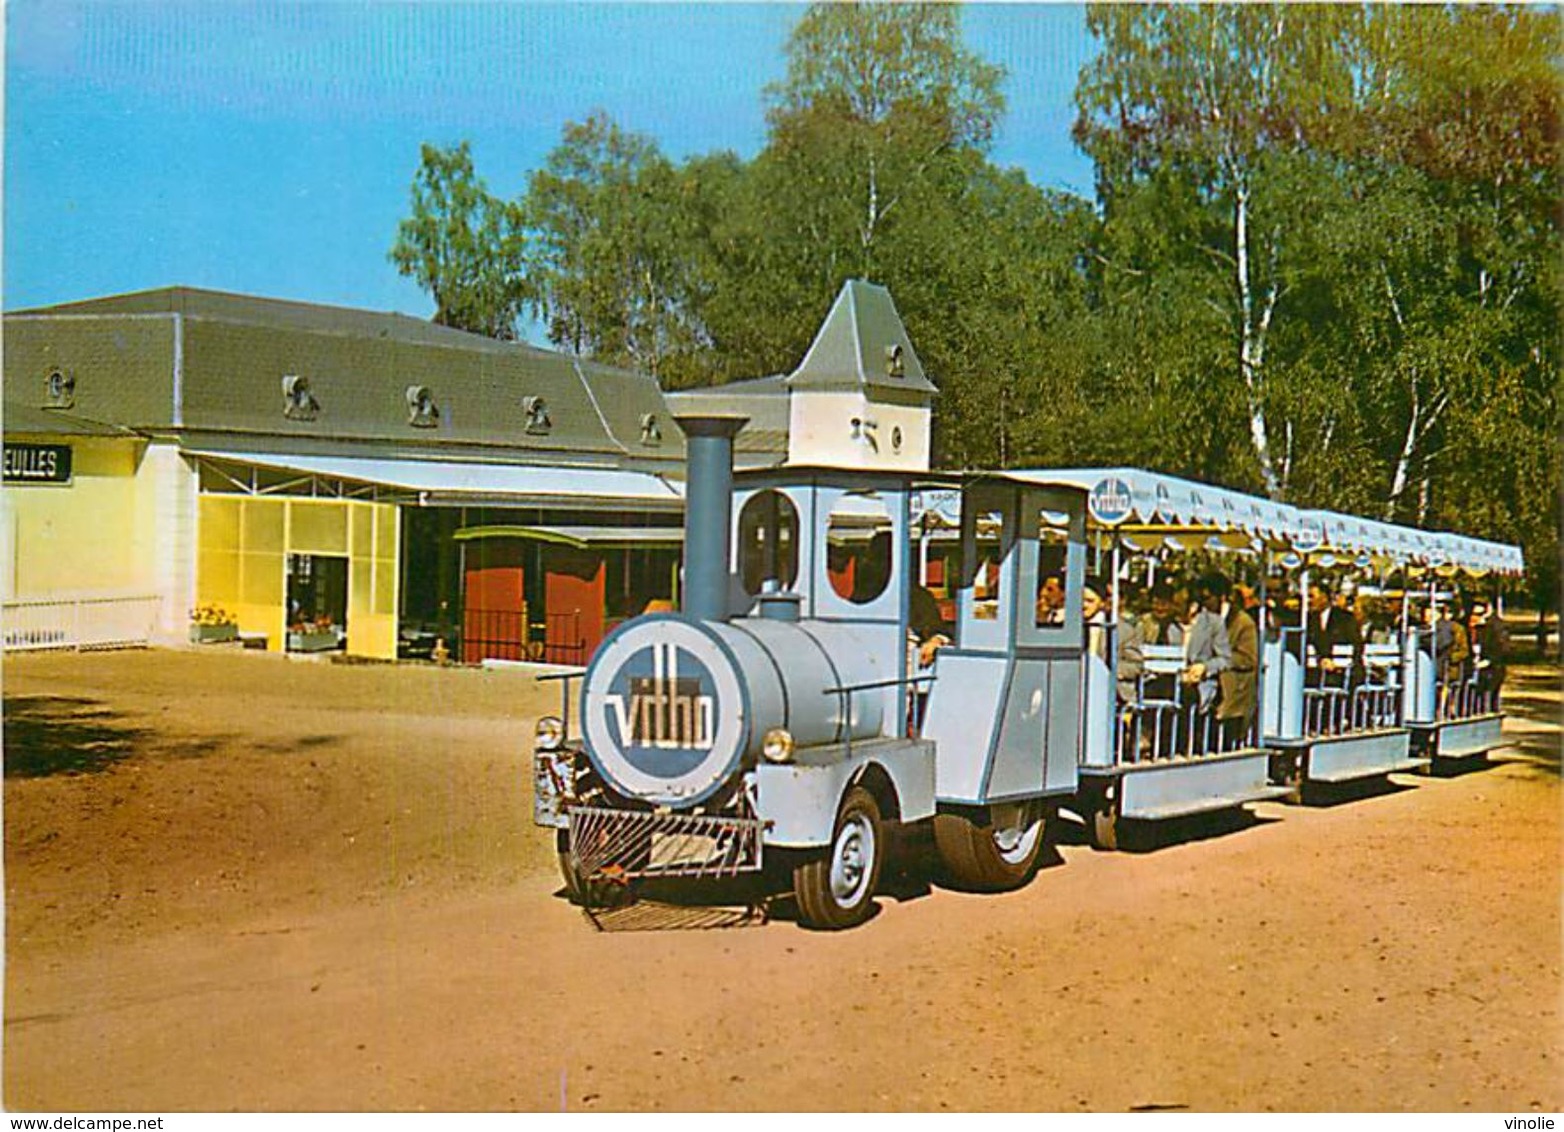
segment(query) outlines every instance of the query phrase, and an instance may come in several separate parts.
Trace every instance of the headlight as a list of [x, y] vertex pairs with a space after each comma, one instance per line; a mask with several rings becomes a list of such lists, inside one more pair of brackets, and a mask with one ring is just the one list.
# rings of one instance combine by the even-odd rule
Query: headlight
[[775, 728], [768, 731], [763, 738], [762, 754], [767, 761], [774, 763], [785, 763], [791, 760], [794, 750], [794, 739], [788, 731], [782, 728]]
[[547, 751], [558, 750], [564, 742], [565, 736], [564, 724], [559, 718], [551, 716], [543, 716], [536, 722], [534, 746], [536, 750]]

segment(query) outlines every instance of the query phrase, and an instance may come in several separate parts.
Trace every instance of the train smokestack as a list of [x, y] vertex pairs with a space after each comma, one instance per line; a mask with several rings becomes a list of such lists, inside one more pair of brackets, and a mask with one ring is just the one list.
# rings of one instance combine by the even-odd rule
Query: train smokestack
[[681, 604], [684, 614], [700, 620], [725, 621], [728, 617], [728, 601], [734, 438], [749, 418], [741, 416], [682, 416], [674, 418], [687, 436], [687, 480], [685, 504], [684, 587]]

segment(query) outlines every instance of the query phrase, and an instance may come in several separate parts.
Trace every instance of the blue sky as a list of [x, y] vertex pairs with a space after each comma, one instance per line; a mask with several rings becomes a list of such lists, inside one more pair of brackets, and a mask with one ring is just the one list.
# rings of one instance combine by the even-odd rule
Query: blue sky
[[[562, 126], [601, 107], [626, 128], [650, 135], [675, 159], [723, 148], [752, 157], [765, 142], [761, 88], [783, 75], [782, 45], [802, 8], [783, 4], [260, 4], [12, 0], [6, 7], [4, 307], [13, 309], [174, 283], [428, 316], [433, 304], [385, 258], [406, 203], [420, 143], [471, 140], [479, 173], [497, 193], [516, 195], [559, 138]], [[1008, 70], [1009, 111], [993, 152], [998, 163], [1023, 167], [1034, 183], [1090, 193], [1092, 168], [1069, 140], [1075, 76], [1091, 50], [1081, 7], [1070, 5], [991, 5], [963, 11], [968, 45]]]

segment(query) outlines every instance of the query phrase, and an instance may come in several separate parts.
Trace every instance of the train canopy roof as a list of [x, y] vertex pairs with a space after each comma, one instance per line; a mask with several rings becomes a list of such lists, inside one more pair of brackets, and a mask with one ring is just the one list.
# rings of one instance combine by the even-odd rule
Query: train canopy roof
[[1098, 528], [1117, 529], [1149, 548], [1137, 535], [1176, 536], [1179, 532], [1238, 533], [1272, 546], [1307, 554], [1343, 553], [1355, 556], [1364, 554], [1383, 561], [1465, 571], [1472, 574], [1523, 574], [1524, 562], [1520, 548], [1448, 532], [1426, 531], [1328, 511], [1301, 508], [1227, 489], [1141, 469], [1122, 468], [1010, 470], [991, 474], [1025, 483], [1075, 486], [1088, 492], [1090, 522]]

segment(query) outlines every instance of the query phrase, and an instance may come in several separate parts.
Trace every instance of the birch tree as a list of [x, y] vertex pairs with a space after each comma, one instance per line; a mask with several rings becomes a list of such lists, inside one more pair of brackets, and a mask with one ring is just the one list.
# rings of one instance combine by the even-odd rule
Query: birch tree
[[476, 173], [468, 141], [449, 148], [424, 143], [410, 193], [410, 216], [400, 222], [389, 258], [400, 274], [413, 278], [436, 302], [434, 322], [501, 339], [515, 339], [518, 319], [527, 296], [524, 274], [525, 239], [519, 210], [514, 204], [492, 196]]
[[571, 352], [660, 375], [671, 356], [702, 348], [705, 339], [693, 297], [699, 290], [697, 227], [701, 209], [686, 189], [690, 186], [652, 139], [624, 130], [600, 112], [565, 124], [560, 145], [551, 152], [544, 167], [531, 173], [523, 208], [533, 246], [528, 259], [528, 278], [535, 308], [545, 322], [551, 342]]
[[771, 147], [780, 155], [796, 155], [820, 168], [836, 200], [830, 210], [848, 221], [855, 245], [855, 270], [866, 278], [875, 275], [876, 242], [889, 218], [909, 208], [908, 200], [943, 157], [961, 150], [986, 151], [1003, 108], [1002, 69], [968, 51], [961, 40], [958, 11], [953, 5], [854, 2], [815, 4], [806, 10], [787, 41], [787, 78], [766, 90]]
[[1349, 79], [1330, 47], [1342, 23], [1336, 14], [1281, 5], [1125, 6], [1093, 7], [1088, 16], [1089, 31], [1101, 41], [1100, 53], [1083, 71], [1077, 90], [1076, 138], [1097, 163], [1099, 198], [1111, 220], [1115, 199], [1157, 172], [1171, 170], [1195, 186], [1208, 210], [1208, 224], [1189, 235], [1207, 261], [1215, 285], [1209, 294], [1229, 322], [1232, 373], [1242, 388], [1253, 457], [1265, 492], [1276, 498], [1286, 493], [1290, 453], [1278, 446], [1270, 411], [1268, 352], [1289, 286], [1289, 216], [1283, 198], [1267, 199], [1268, 178], [1274, 166], [1305, 150], [1332, 89]]

